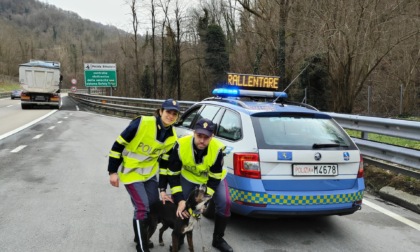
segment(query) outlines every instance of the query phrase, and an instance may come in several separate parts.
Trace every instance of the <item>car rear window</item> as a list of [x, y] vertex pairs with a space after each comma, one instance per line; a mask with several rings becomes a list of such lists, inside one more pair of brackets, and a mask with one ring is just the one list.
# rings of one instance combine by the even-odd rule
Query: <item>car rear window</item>
[[256, 117], [252, 117], [253, 122], [258, 145], [259, 148], [265, 148], [269, 149], [273, 148], [278, 149], [313, 149], [317, 148], [340, 149], [357, 149], [352, 140], [338, 124], [330, 118], [326, 118], [310, 116], [294, 115], [288, 115], [282, 116], [277, 114], [272, 116], [265, 114], [267, 115]]

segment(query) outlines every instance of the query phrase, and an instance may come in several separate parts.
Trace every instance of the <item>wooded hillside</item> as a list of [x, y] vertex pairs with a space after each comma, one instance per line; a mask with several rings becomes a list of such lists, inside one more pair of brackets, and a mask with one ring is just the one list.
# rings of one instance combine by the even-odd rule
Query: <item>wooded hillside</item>
[[[0, 0], [0, 80], [9, 78], [17, 80], [19, 64], [35, 59], [61, 61], [64, 78], [64, 88], [69, 87], [71, 78], [78, 79], [78, 88], [84, 88], [83, 63], [117, 63], [118, 86], [112, 95], [132, 97], [163, 98], [171, 97], [183, 100], [199, 100], [210, 95], [212, 88], [223, 83], [227, 72], [281, 76], [280, 90], [286, 89], [292, 100], [302, 101], [306, 95], [306, 102], [322, 110], [346, 113], [368, 114], [377, 116], [420, 115], [420, 0], [332, 0], [328, 1], [310, 0], [302, 1], [280, 0], [207, 0], [192, 8], [186, 8], [178, 0], [127, 0], [125, 8], [131, 13], [131, 33], [83, 19], [73, 13], [33, 0]], [[403, 101], [400, 107], [400, 94]]]

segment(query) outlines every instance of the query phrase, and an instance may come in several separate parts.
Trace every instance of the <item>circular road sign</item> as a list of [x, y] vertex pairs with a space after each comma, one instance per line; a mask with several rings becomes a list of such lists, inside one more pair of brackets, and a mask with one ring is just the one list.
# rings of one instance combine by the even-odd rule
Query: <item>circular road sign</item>
[[71, 82], [73, 85], [77, 84], [77, 81], [74, 77], [71, 81]]
[[76, 92], [77, 90], [76, 86], [72, 86], [71, 89], [72, 92]]

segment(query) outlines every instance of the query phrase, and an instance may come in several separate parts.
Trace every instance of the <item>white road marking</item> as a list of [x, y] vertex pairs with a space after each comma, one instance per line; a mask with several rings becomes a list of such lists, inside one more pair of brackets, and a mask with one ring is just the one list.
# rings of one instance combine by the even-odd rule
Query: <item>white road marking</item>
[[54, 129], [55, 127], [56, 126], [52, 126], [47, 129]]
[[67, 117], [67, 116], [63, 118], [65, 119], [69, 118]]
[[18, 128], [14, 130], [9, 132], [2, 135], [0, 135], [0, 140], [5, 138], [18, 132], [24, 129], [29, 127], [34, 124], [40, 121], [54, 113], [58, 111], [56, 110], [54, 110], [49, 113], [33, 121]]
[[12, 107], [14, 105], [7, 105], [9, 106], [5, 106], [8, 107]]
[[59, 124], [63, 122], [61, 121], [56, 122]]
[[405, 224], [410, 226], [419, 231], [420, 231], [420, 224], [419, 224], [408, 219], [392, 212], [384, 208], [364, 199], [363, 200], [363, 204], [364, 204], [376, 210]]
[[43, 135], [44, 134], [39, 134], [34, 137], [32, 138], [34, 139], [38, 139], [42, 137]]
[[22, 145], [16, 148], [11, 151], [12, 153], [16, 153], [25, 148], [27, 145]]

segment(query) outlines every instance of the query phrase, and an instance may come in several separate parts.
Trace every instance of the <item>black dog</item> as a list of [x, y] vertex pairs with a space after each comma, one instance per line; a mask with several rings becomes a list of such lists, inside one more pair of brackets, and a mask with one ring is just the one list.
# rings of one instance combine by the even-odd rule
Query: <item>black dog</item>
[[210, 197], [206, 195], [206, 186], [200, 186], [191, 192], [186, 202], [186, 209], [190, 214], [190, 218], [186, 218], [182, 219], [176, 216], [177, 207], [178, 206], [171, 202], [166, 202], [163, 204], [161, 200], [151, 206], [149, 232], [149, 240], [157, 228], [157, 223], [162, 223], [162, 226], [159, 230], [159, 245], [164, 246], [162, 237], [165, 230], [169, 227], [173, 229], [172, 236], [172, 245], [171, 252], [177, 252], [184, 239], [185, 233], [187, 236], [189, 251], [194, 251], [192, 235], [192, 232], [194, 224], [197, 220], [204, 209], [206, 204], [210, 198]]

